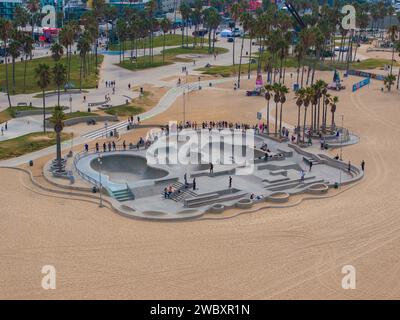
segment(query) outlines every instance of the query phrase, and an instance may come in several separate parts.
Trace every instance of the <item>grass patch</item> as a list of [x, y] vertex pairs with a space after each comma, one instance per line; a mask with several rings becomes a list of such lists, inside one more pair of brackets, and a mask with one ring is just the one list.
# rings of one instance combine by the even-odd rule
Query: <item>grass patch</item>
[[[51, 69], [54, 65], [54, 60], [50, 57], [44, 57], [42, 58], [34, 59], [27, 61], [26, 84], [26, 93], [34, 93], [42, 91], [37, 85], [37, 81], [34, 70], [39, 64], [44, 63], [48, 64]], [[23, 93], [24, 71], [24, 62], [15, 62], [15, 94], [19, 94]], [[71, 81], [75, 86], [75, 88], [79, 88], [80, 70], [80, 60], [79, 55], [73, 55], [71, 59]], [[96, 72], [92, 71], [87, 77], [82, 80], [82, 88], [93, 88], [96, 86], [97, 78]], [[6, 86], [5, 75], [5, 64], [0, 64], [0, 88], [5, 90]], [[12, 65], [8, 63], [9, 83], [10, 94], [12, 94]], [[56, 90], [56, 85], [52, 81], [47, 89], [48, 90]], [[66, 55], [59, 61], [67, 67]], [[99, 66], [103, 59], [103, 55], [98, 55]], [[93, 58], [92, 57], [94, 63], [94, 56]]]
[[[13, 118], [15, 118], [17, 112], [23, 111], [27, 111], [38, 110], [42, 111], [42, 107], [26, 106], [14, 106], [10, 108], [8, 108], [0, 112], [0, 123], [2, 123], [8, 121]], [[53, 112], [55, 108], [56, 107], [46, 107], [46, 112]]]
[[[208, 47], [190, 47], [186, 48], [175, 48], [167, 49], [163, 51], [165, 56], [163, 61], [163, 54], [154, 55], [152, 64], [149, 56], [145, 57], [142, 56], [137, 58], [137, 61], [125, 60], [117, 65], [121, 67], [132, 71], [158, 67], [172, 64], [176, 62], [192, 62], [194, 59], [188, 58], [177, 57], [178, 55], [189, 54], [208, 54]], [[219, 54], [228, 52], [228, 49], [216, 47], [215, 52]]]
[[139, 107], [134, 105], [128, 104], [129, 105], [124, 105], [116, 106], [108, 108], [105, 112], [106, 113], [110, 115], [115, 115], [119, 117], [124, 117], [133, 116], [141, 113], [145, 110], [141, 107]]
[[[181, 35], [173, 34], [166, 34], [165, 39], [165, 46], [177, 46], [182, 44], [182, 37]], [[153, 47], [155, 48], [159, 47], [163, 47], [164, 43], [164, 39], [163, 35], [159, 35], [161, 36], [157, 36], [153, 37]], [[124, 42], [124, 50], [132, 50], [134, 46], [133, 47], [133, 43], [129, 40], [128, 40]], [[117, 44], [112, 44], [109, 46], [109, 50], [115, 51], [119, 51], [121, 49], [119, 43], [115, 43]], [[144, 44], [145, 48], [149, 48], [150, 47], [149, 38], [145, 38]], [[192, 44], [194, 40], [194, 37], [190, 36], [188, 38], [188, 44]], [[141, 49], [143, 48], [143, 40], [138, 41], [138, 48]], [[184, 42], [186, 45], [186, 35], [184, 38]], [[197, 40], [200, 41], [200, 39]]]
[[[196, 69], [196, 71], [200, 71], [204, 74], [216, 76], [229, 77], [238, 74], [239, 70], [239, 65], [231, 66], [212, 66], [208, 68], [204, 67]], [[354, 62], [350, 64], [350, 69], [356, 69], [363, 70], [372, 69], [383, 68], [385, 64], [388, 65], [391, 63], [391, 60], [385, 59], [368, 59], [358, 62]], [[320, 71], [328, 71], [336, 69], [341, 70], [346, 70], [346, 63], [328, 60], [329, 58], [323, 62], [318, 62], [316, 65], [316, 69]], [[292, 57], [289, 57], [284, 61], [283, 66], [286, 68], [297, 68], [298, 65], [296, 59]], [[312, 65], [316, 62], [310, 59], [306, 59], [302, 62], [305, 66]], [[248, 63], [242, 65], [241, 74], [246, 74], [248, 71]], [[255, 63], [250, 65], [251, 71], [257, 71], [257, 63]], [[261, 68], [264, 71], [265, 62], [263, 62]], [[275, 63], [273, 67], [279, 67], [279, 63]], [[394, 66], [400, 66], [400, 63], [394, 63]]]
[[[98, 114], [91, 112], [85, 112], [78, 111], [70, 113], [65, 113], [65, 120], [76, 118], [88, 116], [95, 116]], [[47, 120], [52, 121], [52, 117], [51, 117]]]
[[[0, 160], [2, 160], [20, 156], [29, 153], [40, 150], [53, 145], [56, 144], [56, 134], [53, 132], [49, 132], [45, 134], [41, 132], [35, 132], [22, 136], [12, 139], [0, 142]], [[62, 141], [67, 140], [71, 138], [71, 134], [63, 133], [61, 134]]]

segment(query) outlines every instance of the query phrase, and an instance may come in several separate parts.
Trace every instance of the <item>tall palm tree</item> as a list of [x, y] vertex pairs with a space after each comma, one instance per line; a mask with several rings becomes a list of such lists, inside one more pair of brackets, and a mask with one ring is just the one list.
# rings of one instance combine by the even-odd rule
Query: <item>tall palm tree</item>
[[35, 76], [37, 80], [37, 85], [42, 89], [43, 109], [43, 125], [44, 133], [46, 132], [45, 119], [46, 110], [45, 99], [45, 91], [51, 82], [51, 73], [49, 65], [40, 63], [35, 69]]
[[[392, 57], [391, 62], [390, 73], [391, 77], [393, 75], [393, 71], [394, 57], [396, 46], [396, 41], [398, 40], [399, 36], [398, 37], [399, 32], [399, 28], [397, 25], [393, 25], [389, 27], [388, 32], [390, 39], [392, 42]], [[390, 91], [392, 83], [391, 85], [390, 81], [389, 84], [388, 90]]]
[[9, 40], [12, 30], [13, 27], [11, 22], [1, 17], [0, 18], [0, 39], [2, 40], [3, 44], [4, 55], [5, 65], [5, 72], [6, 88], [9, 106], [11, 109], [11, 101], [9, 87], [8, 65], [8, 53], [7, 44]]
[[161, 21], [160, 25], [163, 32], [163, 64], [165, 60], [165, 51], [166, 33], [169, 31], [170, 27], [170, 23], [169, 19], [165, 18]]
[[61, 45], [57, 42], [54, 42], [50, 48], [51, 54], [51, 55], [54, 61], [57, 62], [60, 60], [63, 55], [64, 51], [63, 50], [63, 46]]
[[85, 31], [80, 37], [77, 44], [77, 49], [79, 53], [81, 62], [80, 63], [80, 91], [82, 91], [82, 77], [85, 76], [86, 78], [86, 56], [87, 54], [90, 50], [90, 40], [88, 35]]
[[65, 85], [67, 78], [67, 71], [65, 66], [61, 63], [56, 63], [53, 68], [52, 73], [53, 71], [53, 79], [57, 87], [58, 100], [57, 101], [57, 106], [60, 106], [60, 90], [63, 85]]
[[390, 93], [391, 90], [392, 84], [393, 86], [396, 80], [396, 76], [392, 74], [387, 75], [384, 79], [384, 84]]
[[57, 106], [54, 111], [51, 118], [51, 121], [54, 126], [54, 130], [56, 134], [56, 161], [58, 169], [58, 172], [60, 172], [62, 168], [61, 161], [61, 131], [62, 133], [65, 117], [65, 115], [62, 108], [59, 106]]
[[38, 0], [28, 0], [26, 5], [30, 13], [31, 34], [31, 35], [34, 42], [34, 29], [36, 22], [36, 21], [38, 18], [39, 13], [40, 9], [40, 1]]
[[301, 142], [300, 141], [300, 124], [301, 112], [301, 108], [303, 104], [305, 99], [306, 91], [304, 88], [300, 88], [300, 89], [296, 91], [295, 96], [296, 100], [296, 104], [298, 108], [298, 114], [297, 119], [298, 117], [297, 126], [297, 143]]
[[[187, 3], [183, 2], [180, 6], [180, 10], [182, 18], [183, 27], [182, 28], [182, 48], [184, 45], [184, 43], [185, 27], [187, 31], [188, 29], [188, 24], [191, 11], [191, 9]], [[186, 47], [188, 47], [188, 37], [186, 37]]]
[[[232, 19], [234, 22], [235, 27], [236, 25], [236, 23], [240, 16], [241, 9], [241, 5], [238, 3], [234, 3], [231, 7], [230, 13], [231, 13]], [[232, 43], [232, 49], [233, 65], [235, 65], [235, 37], [233, 37], [234, 41]]]
[[331, 131], [334, 131], [335, 127], [335, 118], [334, 118], [337, 107], [337, 103], [339, 102], [339, 98], [336, 96], [334, 96], [331, 101], [331, 110], [330, 110], [332, 115], [331, 124]]
[[238, 76], [237, 87], [240, 88], [240, 80], [241, 74], [242, 60], [244, 44], [245, 34], [248, 31], [250, 23], [251, 23], [251, 15], [247, 12], [243, 12], [240, 18], [242, 25], [243, 29], [243, 33], [241, 39], [241, 48], [239, 62], [239, 67]]
[[26, 75], [27, 69], [28, 57], [32, 54], [33, 48], [33, 41], [31, 37], [27, 35], [25, 35], [22, 40], [22, 46], [21, 48], [24, 55], [24, 71], [23, 90], [24, 94], [26, 90]]
[[18, 38], [19, 37], [13, 37], [8, 46], [8, 54], [11, 56], [12, 60], [12, 93], [15, 94], [15, 59], [19, 57], [20, 53], [21, 44]]
[[269, 117], [270, 109], [270, 105], [271, 93], [273, 90], [272, 85], [268, 84], [267, 84], [264, 86], [266, 91], [265, 94], [265, 99], [267, 100], [266, 113], [267, 129], [267, 133], [269, 136], [270, 128]]
[[71, 65], [72, 47], [73, 44], [77, 33], [79, 29], [79, 27], [76, 22], [72, 21], [64, 25], [60, 32], [59, 36], [60, 42], [66, 49], [67, 53], [68, 72], [67, 77], [68, 82], [70, 82]]

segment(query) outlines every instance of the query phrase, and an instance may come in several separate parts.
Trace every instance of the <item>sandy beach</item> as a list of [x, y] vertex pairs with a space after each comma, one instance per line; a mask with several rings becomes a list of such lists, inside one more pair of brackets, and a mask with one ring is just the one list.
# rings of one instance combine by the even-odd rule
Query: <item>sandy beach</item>
[[[9, 169], [0, 169], [1, 181], [7, 192], [0, 193], [0, 274], [0, 298], [5, 299], [278, 299], [400, 299], [400, 257], [397, 252], [400, 245], [399, 186], [400, 172], [397, 168], [400, 155], [398, 134], [400, 92], [381, 92], [382, 83], [374, 80], [370, 86], [351, 94], [350, 85], [362, 78], [350, 77], [345, 80], [346, 90], [337, 93], [340, 99], [337, 116], [344, 114], [345, 126], [361, 137], [359, 144], [343, 148], [344, 159], [357, 163], [366, 160], [366, 177], [348, 190], [326, 199], [305, 201], [297, 206], [281, 209], [269, 209], [222, 219], [208, 214], [199, 220], [167, 223], [148, 222], [126, 218], [107, 208], [99, 209], [97, 201], [84, 201], [52, 196], [32, 185], [26, 174]], [[233, 91], [232, 84], [219, 85], [217, 89], [190, 93], [188, 98], [187, 120], [221, 120], [247, 122], [255, 121], [256, 112], [265, 107], [265, 99], [261, 97], [245, 97], [243, 90], [252, 86], [253, 80], [244, 80], [241, 90]], [[41, 286], [41, 267], [50, 264], [57, 269], [57, 289], [45, 291]], [[357, 287], [354, 291], [341, 289], [342, 266], [352, 264], [357, 270]], [[182, 101], [178, 99], [169, 110], [149, 120], [153, 123], [164, 123], [170, 119], [181, 119]], [[296, 125], [297, 109], [290, 93], [284, 111], [284, 122]], [[133, 132], [122, 138], [135, 140], [143, 132]], [[318, 76], [328, 81], [332, 77], [332, 73], [324, 73]]]

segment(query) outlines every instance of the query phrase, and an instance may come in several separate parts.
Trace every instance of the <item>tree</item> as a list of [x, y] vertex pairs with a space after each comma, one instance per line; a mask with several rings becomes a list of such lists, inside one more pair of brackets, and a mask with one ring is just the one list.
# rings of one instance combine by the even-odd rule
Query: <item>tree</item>
[[[388, 32], [390, 39], [392, 42], [392, 57], [391, 61], [390, 74], [388, 75], [392, 76], [393, 74], [394, 55], [395, 54], [396, 46], [396, 40], [398, 40], [398, 37], [399, 29], [397, 25], [393, 25], [389, 27]], [[394, 84], [390, 82], [392, 81], [388, 81], [389, 87], [388, 86], [388, 91], [392, 90], [391, 89], [391, 85]], [[391, 76], [389, 79], [393, 79]]]
[[396, 76], [392, 74], [387, 75], [384, 79], [384, 84], [390, 93], [391, 89], [391, 86], [394, 85], [394, 84], [396, 80]]
[[33, 48], [33, 41], [31, 37], [25, 34], [22, 40], [22, 46], [21, 48], [24, 55], [24, 72], [23, 89], [24, 94], [26, 90], [26, 73], [27, 69], [28, 57], [32, 54]]
[[11, 109], [11, 102], [9, 88], [8, 64], [8, 53], [7, 44], [9, 40], [12, 30], [12, 24], [10, 21], [0, 17], [0, 39], [2, 40], [3, 44], [4, 56], [5, 64], [5, 68], [6, 88], [9, 106]]
[[85, 76], [86, 78], [86, 56], [89, 51], [90, 51], [90, 38], [86, 31], [79, 37], [77, 45], [77, 49], [79, 53], [81, 62], [80, 63], [80, 91], [82, 91], [82, 77]]
[[161, 21], [160, 25], [163, 32], [163, 64], [165, 60], [165, 51], [166, 33], [169, 31], [170, 27], [170, 21], [166, 18], [165, 18]]
[[37, 85], [42, 89], [43, 109], [43, 125], [44, 133], [46, 132], [45, 119], [46, 110], [45, 99], [45, 91], [46, 89], [49, 85], [51, 81], [51, 73], [49, 65], [40, 63], [35, 69], [35, 76], [37, 80]]
[[[182, 47], [184, 47], [184, 41], [185, 27], [187, 31], [188, 29], [188, 23], [191, 11], [191, 9], [187, 3], [183, 2], [180, 6], [180, 10], [182, 18], [183, 27], [182, 28]], [[186, 47], [188, 47], [188, 37], [186, 37]]]
[[265, 84], [265, 91], [266, 89], [265, 95], [265, 99], [267, 100], [266, 113], [267, 129], [267, 133], [269, 136], [270, 128], [269, 119], [270, 107], [270, 103], [271, 95], [272, 89], [273, 91], [272, 85], [267, 84], [266, 86]]
[[[232, 20], [234, 21], [234, 25], [236, 25], [236, 23], [239, 18], [241, 10], [241, 5], [238, 3], [234, 3], [231, 7], [230, 14], [231, 12]], [[233, 49], [232, 53], [233, 61], [233, 65], [235, 65], [235, 37], [233, 37], [234, 41], [232, 43]]]
[[306, 91], [304, 88], [300, 88], [300, 89], [296, 91], [295, 96], [296, 100], [296, 104], [298, 108], [298, 114], [297, 119], [298, 117], [297, 126], [297, 143], [301, 142], [300, 141], [300, 125], [301, 111], [301, 107], [303, 104], [305, 99]]
[[60, 32], [59, 39], [60, 39], [60, 43], [66, 48], [67, 52], [67, 61], [68, 65], [67, 66], [68, 70], [67, 79], [69, 83], [70, 81], [71, 62], [72, 50], [72, 46], [74, 42], [77, 33], [79, 29], [79, 27], [76, 22], [72, 21], [64, 25]]
[[245, 34], [248, 30], [250, 26], [251, 22], [251, 15], [247, 12], [243, 12], [243, 13], [240, 18], [242, 25], [243, 29], [243, 33], [241, 39], [241, 47], [239, 63], [239, 67], [238, 78], [237, 87], [240, 88], [240, 84], [241, 70], [242, 62], [243, 50], [244, 44]]
[[54, 126], [54, 130], [56, 134], [56, 154], [57, 172], [61, 172], [62, 168], [61, 155], [61, 131], [62, 133], [65, 117], [65, 115], [62, 108], [59, 106], [57, 106], [54, 111], [51, 118], [51, 121]]
[[36, 22], [40, 15], [39, 10], [40, 12], [40, 1], [38, 0], [28, 0], [26, 5], [30, 13], [30, 17], [31, 31], [32, 40], [34, 40], [34, 29]]
[[18, 37], [15, 37], [15, 31], [13, 40], [12, 38], [8, 46], [8, 54], [11, 56], [12, 60], [12, 93], [15, 94], [15, 62], [16, 58], [18, 58], [20, 54], [20, 50], [21, 44], [18, 39]]
[[62, 45], [58, 44], [60, 43], [54, 42], [56, 43], [53, 43], [50, 49], [51, 53], [51, 55], [54, 61], [57, 62], [60, 60], [64, 53]]
[[67, 71], [65, 66], [61, 63], [56, 63], [53, 68], [52, 73], [53, 71], [53, 78], [55, 83], [57, 87], [58, 100], [57, 101], [57, 106], [60, 106], [60, 88], [65, 85], [67, 78]]
[[337, 105], [338, 101], [339, 103], [339, 98], [336, 96], [334, 96], [331, 101], [331, 111], [332, 115], [331, 124], [331, 131], [333, 132], [335, 128], [335, 120], [334, 116], [336, 111]]

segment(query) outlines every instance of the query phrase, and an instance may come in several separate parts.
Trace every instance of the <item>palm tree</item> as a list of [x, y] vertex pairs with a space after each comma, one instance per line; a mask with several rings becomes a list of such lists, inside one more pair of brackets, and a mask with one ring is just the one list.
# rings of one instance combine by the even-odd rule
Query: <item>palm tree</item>
[[304, 107], [303, 127], [303, 143], [305, 140], [305, 135], [307, 120], [307, 110], [311, 100], [313, 98], [314, 94], [314, 90], [312, 87], [309, 87], [305, 88], [305, 95], [303, 103]]
[[267, 101], [266, 113], [267, 129], [267, 133], [269, 136], [270, 128], [269, 122], [270, 104], [271, 95], [272, 89], [273, 91], [272, 85], [267, 84], [264, 86], [266, 91], [265, 94], [265, 98]]
[[286, 101], [286, 98], [285, 93], [286, 95], [289, 91], [289, 89], [284, 85], [279, 83], [278, 86], [278, 88], [280, 100], [279, 102], [281, 103], [280, 110], [280, 115], [279, 128], [280, 136], [282, 133], [282, 121], [283, 105]]
[[25, 35], [22, 40], [22, 51], [24, 55], [24, 71], [23, 90], [24, 94], [26, 90], [26, 76], [28, 57], [32, 54], [33, 48], [33, 41], [31, 37], [26, 35]]
[[68, 74], [68, 82], [70, 82], [71, 61], [72, 51], [72, 46], [74, 42], [77, 33], [79, 29], [79, 27], [76, 22], [71, 21], [64, 25], [60, 32], [59, 39], [60, 39], [60, 43], [66, 48], [67, 52]]
[[384, 84], [390, 93], [391, 89], [391, 86], [394, 85], [394, 84], [396, 80], [396, 76], [392, 74], [387, 75], [384, 79]]
[[170, 27], [170, 21], [166, 18], [165, 18], [161, 21], [160, 25], [163, 32], [163, 64], [165, 60], [165, 51], [166, 33], [169, 31]]
[[44, 109], [46, 108], [45, 103], [45, 91], [46, 89], [49, 85], [51, 81], [51, 73], [49, 65], [45, 64], [39, 64], [35, 69], [35, 76], [37, 80], [37, 85], [42, 89], [43, 109], [43, 125], [44, 133], [46, 132], [45, 119], [46, 110]]
[[57, 62], [60, 60], [63, 55], [64, 51], [63, 50], [63, 46], [56, 42], [54, 43], [53, 43], [50, 49], [51, 53], [51, 55], [54, 61]]
[[[187, 3], [183, 2], [180, 6], [180, 10], [182, 18], [183, 27], [182, 28], [182, 47], [184, 46], [184, 42], [185, 26], [187, 31], [188, 29], [188, 23], [191, 11], [191, 9]], [[186, 38], [186, 48], [188, 45], [188, 35]]]
[[[394, 75], [393, 74], [393, 71], [394, 57], [396, 46], [396, 40], [398, 40], [398, 37], [399, 29], [397, 25], [393, 25], [389, 27], [388, 33], [390, 38], [392, 42], [392, 55], [390, 71], [390, 76]], [[389, 84], [388, 91], [390, 91], [392, 83], [390, 81]], [[391, 77], [390, 79], [392, 79]]]
[[57, 106], [60, 106], [60, 88], [64, 85], [65, 85], [67, 77], [67, 71], [65, 66], [61, 63], [56, 63], [53, 68], [53, 78], [57, 88], [58, 97]]
[[57, 106], [54, 111], [51, 118], [51, 121], [54, 126], [54, 130], [56, 134], [56, 159], [58, 170], [58, 172], [60, 172], [62, 168], [61, 161], [61, 133], [63, 129], [64, 119], [65, 121], [65, 115], [62, 108], [59, 106]]
[[35, 23], [38, 17], [40, 9], [40, 1], [38, 0], [28, 0], [26, 5], [30, 13], [30, 17], [31, 31], [32, 39], [34, 42], [34, 29]]
[[87, 54], [90, 50], [90, 40], [87, 33], [86, 32], [81, 35], [81, 36], [78, 41], [77, 45], [77, 49], [79, 53], [81, 62], [80, 63], [80, 91], [82, 91], [82, 77], [85, 76], [86, 78], [86, 56]]
[[300, 141], [300, 124], [301, 110], [301, 106], [303, 105], [306, 93], [306, 91], [304, 88], [300, 88], [300, 89], [296, 91], [295, 95], [296, 101], [296, 105], [298, 106], [298, 110], [297, 133], [297, 143], [301, 142]]
[[245, 34], [248, 31], [250, 23], [251, 23], [251, 15], [247, 12], [243, 12], [243, 13], [240, 18], [241, 22], [242, 22], [243, 32], [241, 42], [241, 47], [239, 63], [239, 67], [238, 78], [237, 87], [240, 88], [240, 82], [241, 72], [242, 60], [244, 44]]
[[5, 72], [6, 88], [9, 106], [11, 109], [11, 102], [9, 89], [8, 68], [8, 57], [7, 44], [11, 34], [12, 30], [13, 27], [11, 22], [1, 17], [0, 18], [0, 39], [2, 40], [3, 44], [4, 55], [5, 65]]
[[331, 101], [331, 111], [332, 115], [331, 126], [331, 131], [333, 132], [335, 128], [335, 121], [334, 116], [336, 111], [337, 105], [338, 101], [339, 103], [339, 98], [336, 96], [334, 96]]
[[[239, 18], [241, 10], [241, 5], [238, 3], [234, 3], [231, 7], [231, 12], [232, 20], [234, 21], [234, 25], [236, 25], [236, 23]], [[233, 59], [233, 65], [235, 65], [235, 37], [233, 37], [234, 41], [232, 43], [233, 47], [233, 51], [232, 55]]]
[[21, 43], [19, 41], [17, 37], [12, 39], [8, 46], [8, 54], [11, 56], [12, 60], [12, 93], [15, 94], [15, 62], [16, 58], [18, 58], [20, 54]]

